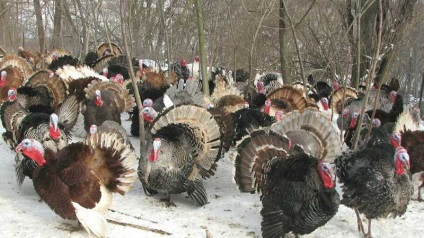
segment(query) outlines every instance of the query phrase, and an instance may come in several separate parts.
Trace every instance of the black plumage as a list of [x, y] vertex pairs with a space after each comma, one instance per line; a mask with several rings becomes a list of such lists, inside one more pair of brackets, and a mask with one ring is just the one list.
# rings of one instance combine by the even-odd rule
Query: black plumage
[[262, 225], [262, 234], [264, 238], [273, 237], [281, 237], [290, 232], [301, 235], [310, 233], [319, 227], [325, 225], [337, 212], [340, 201], [339, 195], [335, 189], [334, 184], [328, 188], [324, 186], [319, 171], [322, 165], [316, 158], [311, 157], [304, 153], [292, 155], [287, 159], [281, 158], [275, 158], [268, 163], [269, 170], [266, 174], [266, 180], [262, 200], [263, 207], [261, 213], [263, 218]]
[[[368, 233], [367, 236], [371, 237], [371, 219], [378, 218], [385, 218], [391, 213], [395, 216], [404, 214], [413, 191], [412, 185], [408, 172], [404, 168], [403, 163], [408, 163], [410, 162], [401, 162], [407, 160], [406, 150], [400, 147], [395, 150], [393, 146], [388, 141], [389, 137], [384, 138], [385, 133], [380, 129], [371, 134], [371, 141], [365, 149], [353, 152], [346, 152], [335, 159], [336, 169], [336, 173], [341, 183], [343, 183], [343, 195], [342, 204], [352, 208], [364, 214], [369, 221]], [[358, 226], [364, 233], [358, 213]]]

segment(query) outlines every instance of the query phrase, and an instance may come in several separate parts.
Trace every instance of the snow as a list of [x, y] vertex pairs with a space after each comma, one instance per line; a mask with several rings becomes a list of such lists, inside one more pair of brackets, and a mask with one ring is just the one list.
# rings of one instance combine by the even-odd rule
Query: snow
[[[194, 207], [186, 194], [174, 195], [173, 199], [177, 207], [166, 207], [160, 200], [163, 194], [154, 195], [149, 197], [144, 194], [141, 184], [137, 179], [132, 189], [124, 196], [114, 195], [111, 211], [106, 214], [107, 218], [115, 221], [162, 230], [172, 234], [168, 236], [132, 227], [113, 224], [109, 222], [107, 230], [107, 237], [115, 238], [134, 237], [206, 237], [207, 228], [214, 238], [235, 237], [261, 237], [261, 203], [257, 194], [245, 194], [239, 192], [233, 180], [233, 162], [226, 157], [219, 161], [217, 174], [204, 182], [210, 203], [202, 207]], [[0, 140], [0, 155], [4, 163], [0, 164], [1, 177], [0, 202], [0, 223], [1, 237], [89, 237], [85, 230], [70, 231], [71, 228], [76, 226], [76, 222], [64, 220], [58, 216], [44, 203], [40, 201], [38, 196], [33, 188], [31, 180], [26, 179], [21, 188], [17, 185], [14, 167], [14, 154], [2, 140]], [[387, 237], [399, 237], [406, 238], [420, 237], [424, 230], [422, 224], [424, 216], [424, 204], [416, 201], [411, 201], [407, 212], [401, 218], [373, 220], [372, 233], [374, 238]], [[334, 237], [353, 238], [364, 237], [357, 230], [356, 219], [353, 210], [341, 205], [336, 216], [325, 225], [312, 233], [302, 237], [311, 238], [327, 238]], [[129, 116], [122, 114], [124, 127], [129, 131], [129, 122], [124, 120]], [[139, 145], [138, 138], [131, 138], [133, 145], [138, 151]], [[0, 132], [3, 133], [5, 129], [1, 128]]]

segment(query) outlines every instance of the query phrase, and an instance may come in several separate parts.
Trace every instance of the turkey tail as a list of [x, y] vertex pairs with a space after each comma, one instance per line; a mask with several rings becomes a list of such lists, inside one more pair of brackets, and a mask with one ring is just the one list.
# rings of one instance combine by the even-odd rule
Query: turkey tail
[[165, 79], [163, 75], [164, 74], [153, 72], [149, 72], [147, 73], [146, 73], [144, 78], [143, 81], [150, 84], [153, 88], [168, 88], [169, 86], [168, 82]]
[[54, 72], [58, 69], [66, 65], [74, 66], [78, 66], [79, 64], [79, 59], [72, 57], [74, 56], [69, 55], [65, 55], [65, 56], [58, 57], [58, 58], [54, 60], [48, 65], [48, 69]]
[[72, 202], [73, 207], [75, 208], [75, 212], [79, 222], [82, 224], [85, 229], [89, 234], [99, 238], [105, 237], [106, 235], [106, 227], [107, 221], [105, 217], [99, 212], [92, 209], [88, 209], [81, 206], [77, 203], [76, 202]]
[[217, 103], [223, 96], [230, 95], [241, 96], [242, 93], [237, 89], [228, 85], [222, 77], [218, 77], [216, 80], [216, 86], [212, 95], [211, 96], [211, 100], [213, 103]]
[[305, 97], [304, 98], [302, 92], [290, 85], [286, 85], [282, 87], [272, 91], [267, 94], [267, 99], [280, 99], [289, 102], [293, 110], [298, 110], [302, 112], [307, 106], [307, 101]]
[[77, 99], [79, 102], [83, 102], [86, 98], [85, 88], [89, 86], [87, 85], [90, 85], [92, 81], [97, 81], [97, 79], [92, 77], [89, 77], [85, 78], [81, 78], [77, 80], [73, 80], [69, 82], [67, 86], [68, 88], [68, 94], [71, 95], [75, 95]]
[[56, 76], [50, 77], [50, 75], [48, 71], [42, 70], [43, 71], [38, 71], [29, 77], [25, 85], [27, 87], [33, 87], [42, 86], [46, 87], [52, 97], [53, 101], [52, 103], [52, 107], [55, 108], [61, 103], [64, 101], [67, 93], [65, 84], [61, 79]]
[[76, 97], [77, 96], [69, 96], [60, 106], [55, 113], [58, 115], [59, 121], [64, 127], [66, 131], [71, 131], [72, 127], [73, 128], [77, 121], [79, 112], [79, 103]]
[[225, 113], [230, 114], [228, 113], [233, 113], [243, 108], [244, 108], [245, 101], [242, 96], [237, 95], [229, 94], [231, 95], [227, 95], [223, 96], [216, 101], [215, 108], [217, 109], [222, 108]]
[[286, 135], [291, 140], [293, 144], [297, 144], [303, 147], [304, 150], [312, 156], [321, 160], [333, 161], [335, 157], [341, 154], [342, 145], [339, 139], [338, 131], [332, 124], [325, 115], [321, 114], [319, 111], [312, 109], [306, 109], [302, 114], [298, 111], [293, 111], [284, 116], [281, 122], [273, 124], [271, 127], [272, 130], [282, 135]]
[[[399, 115], [395, 125], [394, 132], [398, 132], [405, 131], [409, 130], [412, 131], [418, 130], [420, 124], [419, 113], [416, 109], [412, 108], [408, 108], [405, 110]], [[417, 115], [418, 113], [418, 117], [417, 119]]]
[[59, 59], [59, 57], [68, 56], [72, 56], [72, 53], [70, 51], [63, 49], [53, 49], [46, 57], [45, 59], [46, 63], [50, 65], [54, 60], [54, 55], [56, 54]]
[[193, 202], [195, 204], [198, 206], [202, 206], [208, 203], [208, 200], [207, 196], [202, 180], [198, 179], [197, 179], [193, 181], [191, 181], [187, 180], [183, 185], [188, 194], [188, 195]]
[[78, 112], [77, 115], [77, 120], [74, 126], [71, 131], [71, 134], [77, 137], [81, 138], [85, 138], [87, 134], [87, 133], [84, 126], [84, 116], [82, 113]]
[[24, 81], [34, 72], [31, 66], [27, 61], [20, 57], [16, 55], [6, 55], [0, 62], [0, 70], [2, 70], [6, 68], [6, 67], [17, 68], [19, 69], [23, 76], [23, 81]]
[[199, 90], [199, 85], [197, 80], [191, 79], [187, 79], [184, 85], [184, 79], [180, 79], [177, 85], [174, 85], [170, 87], [166, 90], [166, 94], [170, 97], [172, 101], [175, 105], [182, 104], [197, 104], [195, 105], [205, 106], [206, 103], [204, 97], [203, 93]]
[[15, 101], [16, 102], [4, 101], [1, 107], [1, 118], [3, 125], [7, 131], [11, 132], [12, 134], [12, 142], [13, 144], [18, 142], [17, 138], [19, 131], [19, 126], [23, 118], [27, 115], [27, 111], [18, 103]]
[[99, 57], [103, 57], [104, 56], [106, 51], [108, 50], [111, 52], [109, 53], [115, 56], [113, 57], [117, 57], [121, 55], [122, 55], [122, 51], [119, 46], [115, 43], [111, 43], [105, 42], [106, 43], [101, 43], [97, 48], [97, 54]]
[[199, 148], [198, 156], [195, 162], [200, 173], [203, 177], [207, 177], [213, 174], [214, 164], [221, 156], [221, 135], [219, 125], [211, 113], [201, 106], [193, 105], [185, 105], [181, 104], [170, 108], [161, 113], [155, 120], [153, 123], [151, 131], [154, 135], [159, 130], [171, 124], [184, 124], [191, 128], [194, 135], [194, 140], [196, 144], [194, 146]]
[[102, 68], [108, 67], [108, 65], [109, 61], [113, 59], [115, 57], [112, 55], [106, 55], [102, 57], [101, 57], [94, 62], [92, 67], [91, 68], [96, 72], [100, 72], [104, 69]]
[[283, 136], [273, 131], [261, 129], [258, 129], [247, 136], [238, 144], [235, 152], [231, 155], [235, 160], [235, 167], [234, 178], [240, 191], [245, 192], [255, 193], [255, 191], [261, 192], [264, 185], [264, 177], [265, 172], [263, 168], [267, 162], [276, 157], [286, 158], [291, 146], [290, 140]]
[[355, 99], [358, 98], [358, 93], [354, 88], [348, 87], [341, 87], [337, 90], [332, 92], [331, 97], [330, 95], [331, 103], [331, 107], [333, 111], [334, 112], [338, 112], [336, 113], [341, 114], [344, 107], [343, 102], [343, 97], [345, 102], [347, 102], [349, 98], [351, 98]]
[[[128, 144], [121, 139], [115, 134], [97, 132], [96, 134], [88, 136], [85, 141], [86, 145], [90, 146], [94, 149], [98, 148], [112, 151], [112, 156], [106, 157], [106, 161], [107, 167], [110, 171], [100, 178], [105, 185], [110, 191], [119, 193], [122, 195], [129, 191], [136, 179], [136, 173], [135, 166], [138, 159], [134, 150], [130, 148]], [[94, 160], [93, 163], [97, 163]]]
[[113, 91], [115, 94], [115, 101], [118, 107], [118, 109], [121, 113], [125, 111], [131, 111], [135, 105], [135, 101], [134, 96], [130, 95], [129, 90], [126, 89], [120, 85], [114, 82], [98, 81], [93, 81], [89, 84], [85, 90], [87, 98], [91, 98], [95, 97], [96, 93], [95, 95], [96, 90], [104, 90]]
[[60, 68], [55, 72], [63, 81], [67, 87], [71, 82], [85, 78], [93, 78], [102, 81], [110, 81], [105, 77], [101, 75], [100, 75], [88, 67], [87, 66], [77, 67], [72, 66], [68, 65], [66, 65], [61, 68]]

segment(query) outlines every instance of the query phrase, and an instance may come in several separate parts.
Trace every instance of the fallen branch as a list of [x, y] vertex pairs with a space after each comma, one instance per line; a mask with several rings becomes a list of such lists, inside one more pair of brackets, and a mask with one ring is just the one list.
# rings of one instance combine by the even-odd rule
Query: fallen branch
[[150, 222], [156, 224], [158, 224], [158, 222], [150, 220], [145, 219], [140, 216], [137, 216], [122, 212], [112, 209], [107, 209], [111, 212], [112, 212], [128, 216], [136, 219]]
[[124, 226], [126, 226], [138, 229], [152, 232], [157, 233], [163, 235], [173, 235], [170, 233], [162, 230], [146, 227], [148, 226], [143, 226], [129, 223], [121, 222], [109, 219], [107, 219], [108, 222], [114, 224]]

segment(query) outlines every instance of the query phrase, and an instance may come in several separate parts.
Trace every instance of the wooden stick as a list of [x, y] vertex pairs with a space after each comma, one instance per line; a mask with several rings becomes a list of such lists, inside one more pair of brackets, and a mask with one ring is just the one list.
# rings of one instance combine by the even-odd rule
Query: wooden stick
[[138, 229], [152, 232], [157, 233], [163, 235], [173, 235], [170, 233], [162, 230], [146, 227], [148, 226], [143, 226], [129, 223], [121, 222], [109, 219], [107, 219], [108, 222], [114, 224], [124, 226], [126, 226]]

